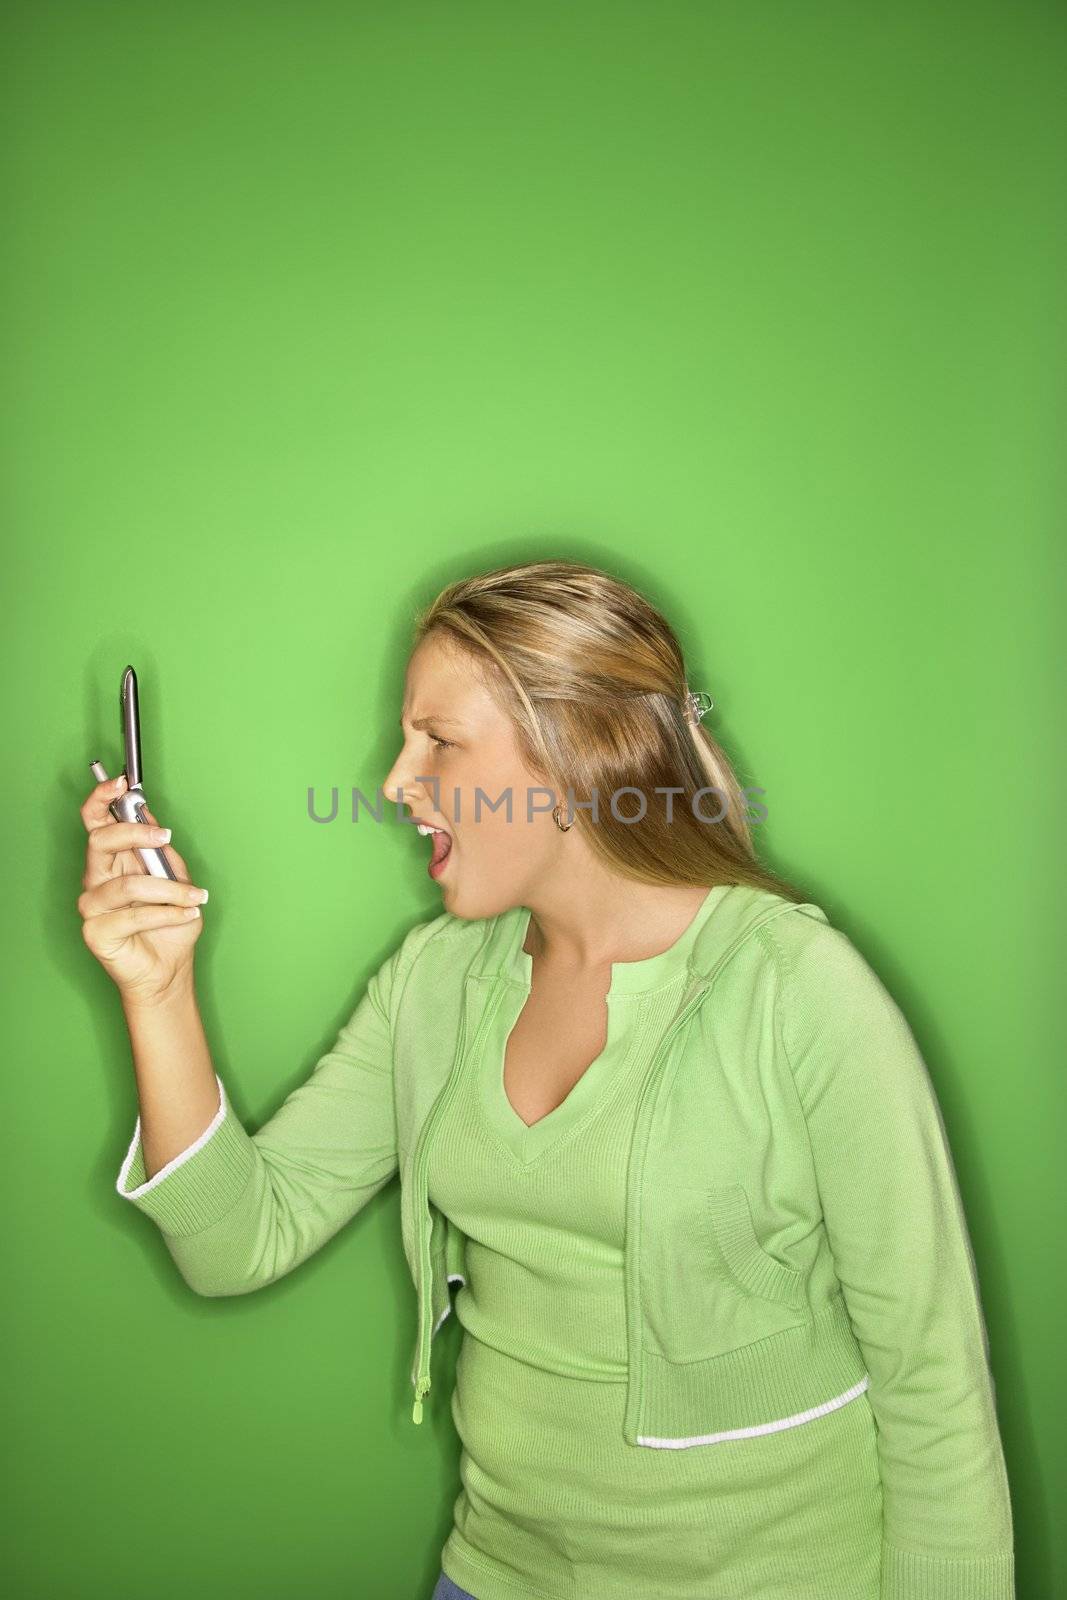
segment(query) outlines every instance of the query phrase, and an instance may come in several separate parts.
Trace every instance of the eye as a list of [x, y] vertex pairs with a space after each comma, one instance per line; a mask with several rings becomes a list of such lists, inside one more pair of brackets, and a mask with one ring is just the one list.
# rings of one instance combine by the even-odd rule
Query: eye
[[434, 744], [440, 748], [449, 748], [453, 747], [453, 742], [445, 740], [434, 735], [430, 734], [429, 736]]

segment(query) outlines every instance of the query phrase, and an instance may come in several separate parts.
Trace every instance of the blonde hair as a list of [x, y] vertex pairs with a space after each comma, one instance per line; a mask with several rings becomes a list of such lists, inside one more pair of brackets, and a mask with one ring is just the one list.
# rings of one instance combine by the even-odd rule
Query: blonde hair
[[[631, 586], [589, 565], [554, 560], [505, 566], [449, 584], [416, 616], [415, 645], [432, 633], [467, 654], [483, 682], [515, 724], [520, 752], [527, 767], [543, 778], [603, 861], [626, 877], [654, 884], [749, 884], [799, 902], [806, 896], [757, 859], [746, 811], [747, 802], [727, 756], [710, 732], [686, 713], [687, 673], [678, 639], [663, 615]], [[615, 803], [625, 820], [619, 820], [609, 799], [625, 788], [636, 788], [647, 802], [642, 815], [636, 797], [620, 794]], [[717, 794], [698, 800], [700, 815], [693, 809], [694, 795], [710, 786]], [[671, 813], [658, 789], [675, 788]], [[597, 796], [597, 821], [582, 804]]]

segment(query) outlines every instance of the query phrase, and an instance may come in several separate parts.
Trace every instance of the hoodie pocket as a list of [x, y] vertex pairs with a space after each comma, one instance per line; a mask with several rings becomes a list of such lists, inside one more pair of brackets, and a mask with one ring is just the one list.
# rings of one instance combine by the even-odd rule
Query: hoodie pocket
[[725, 1267], [739, 1290], [796, 1311], [803, 1309], [806, 1299], [803, 1274], [779, 1261], [764, 1249], [756, 1233], [746, 1192], [742, 1184], [711, 1186], [707, 1192], [707, 1203], [713, 1234]]
[[649, 1352], [675, 1363], [704, 1361], [774, 1335], [808, 1319], [804, 1276], [776, 1261], [763, 1250], [753, 1228], [744, 1189], [738, 1185], [714, 1187], [663, 1181], [647, 1188], [640, 1219], [639, 1272], [643, 1344]]

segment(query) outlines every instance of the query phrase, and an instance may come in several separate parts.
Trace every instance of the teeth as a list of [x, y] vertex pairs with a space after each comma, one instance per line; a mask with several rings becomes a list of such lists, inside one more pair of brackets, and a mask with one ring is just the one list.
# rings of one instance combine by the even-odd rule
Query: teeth
[[420, 822], [417, 826], [417, 830], [422, 836], [426, 836], [432, 833], [443, 832], [444, 830], [435, 828]]

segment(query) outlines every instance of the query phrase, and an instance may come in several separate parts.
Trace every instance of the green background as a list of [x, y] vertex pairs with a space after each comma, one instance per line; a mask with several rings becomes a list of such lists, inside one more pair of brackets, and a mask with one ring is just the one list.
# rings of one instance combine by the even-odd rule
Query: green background
[[3, 16], [6, 824], [4, 832], [7, 1574], [19, 1596], [429, 1597], [460, 1481], [449, 1395], [456, 1320], [439, 1334], [424, 1425], [410, 1420], [415, 1296], [401, 1255], [397, 1183], [296, 1274], [249, 1298], [206, 1302], [186, 1289], [155, 1230], [113, 1188], [137, 1115], [128, 1043], [114, 989], [82, 944], [78, 911], [90, 758], [120, 770], [116, 690], [128, 660], [141, 678], [146, 793], [211, 898], [197, 959], [204, 1022], [235, 1107], [254, 1129], [305, 1076], [401, 934], [441, 904], [412, 830], [307, 820], [307, 786], [375, 789], [393, 758], [411, 616], [447, 580], [509, 559], [563, 557], [609, 566], [667, 609], [743, 782], [765, 787], [761, 848], [853, 937], [905, 1008], [929, 1063], [953, 1147], [978, 1263], [1015, 1511], [1021, 1600], [1067, 1593], [1054, 1508], [1065, 1503], [1062, 1396], [1063, 1031], [1053, 1013], [1060, 969], [1062, 714], [1052, 652], [1062, 605], [1065, 9], [1054, 4], [161, 4], [7, 3]]

